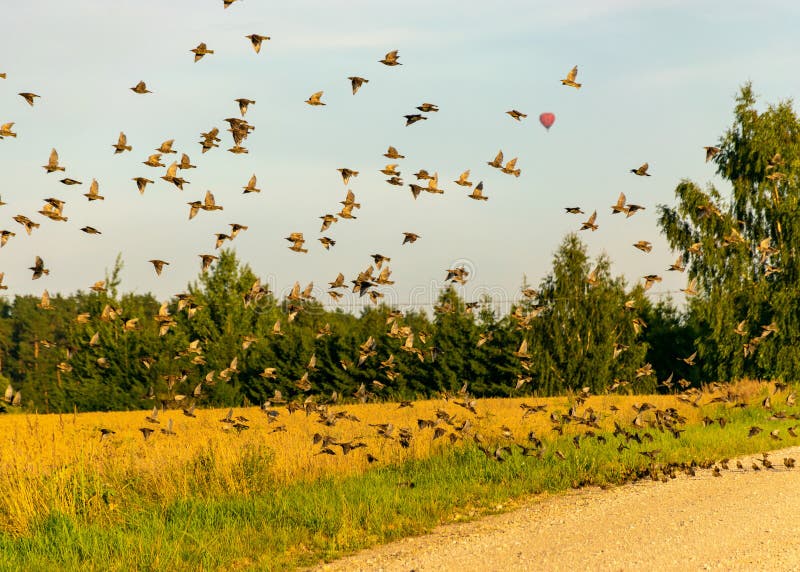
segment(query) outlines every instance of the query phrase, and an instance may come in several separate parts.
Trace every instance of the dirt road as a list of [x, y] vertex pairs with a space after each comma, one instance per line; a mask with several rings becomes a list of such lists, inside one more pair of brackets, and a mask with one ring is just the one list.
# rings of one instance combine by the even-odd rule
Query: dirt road
[[736, 470], [734, 462], [716, 478], [711, 471], [699, 471], [695, 477], [679, 477], [666, 483], [646, 481], [609, 490], [584, 490], [546, 498], [505, 514], [489, 516], [478, 521], [441, 526], [427, 536], [406, 539], [362, 552], [315, 569], [321, 571], [396, 571], [400, 572], [469, 571], [644, 570], [800, 570], [800, 463], [793, 471], [784, 467], [783, 457], [800, 458], [800, 447], [770, 453], [775, 469], [755, 471], [751, 468], [755, 456], [741, 458], [745, 470]]

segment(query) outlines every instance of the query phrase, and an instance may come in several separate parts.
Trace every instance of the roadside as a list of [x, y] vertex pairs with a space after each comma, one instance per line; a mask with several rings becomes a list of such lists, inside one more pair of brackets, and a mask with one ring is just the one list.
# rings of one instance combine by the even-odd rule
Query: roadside
[[[737, 469], [735, 460], [715, 478], [713, 470], [698, 471], [694, 478], [682, 475], [665, 483], [647, 480], [607, 490], [593, 488], [552, 496], [504, 514], [494, 515], [471, 522], [439, 526], [429, 535], [404, 539], [313, 568], [318, 571], [423, 572], [431, 571], [590, 570], [800, 570], [800, 493], [800, 468], [790, 470], [783, 465], [783, 457], [800, 459], [800, 446], [769, 453], [774, 468], [764, 469], [758, 454], [739, 458], [744, 469]], [[752, 467], [754, 463], [763, 469], [756, 472]]]

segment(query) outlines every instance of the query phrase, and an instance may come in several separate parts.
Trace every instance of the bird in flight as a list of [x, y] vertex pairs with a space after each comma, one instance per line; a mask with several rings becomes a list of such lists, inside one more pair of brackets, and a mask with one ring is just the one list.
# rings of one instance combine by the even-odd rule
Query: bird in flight
[[390, 159], [404, 159], [405, 157], [404, 155], [400, 154], [396, 148], [392, 146], [389, 146], [387, 151], [388, 152], [384, 153], [384, 157], [386, 157]]
[[639, 176], [652, 176], [647, 172], [649, 168], [649, 163], [645, 163], [636, 169], [632, 169], [629, 171]]
[[347, 168], [338, 168], [337, 171], [339, 171], [342, 177], [344, 185], [347, 185], [351, 177], [357, 177], [360, 172]]
[[18, 95], [24, 98], [27, 103], [31, 106], [34, 106], [34, 99], [36, 98], [40, 98], [40, 96], [36, 94], [28, 92], [22, 92], [18, 94]]
[[195, 54], [194, 57], [194, 61], [197, 62], [202, 59], [206, 55], [214, 54], [214, 50], [209, 50], [204, 42], [201, 42], [198, 46], [190, 51]]
[[37, 256], [35, 258], [34, 266], [28, 268], [33, 272], [32, 279], [34, 280], [38, 279], [43, 275], [50, 275], [50, 270], [44, 267], [44, 263], [41, 257]]
[[156, 274], [160, 276], [165, 265], [169, 265], [171, 263], [158, 259], [152, 259], [148, 261], [153, 265], [155, 270]]
[[398, 54], [398, 50], [394, 50], [389, 52], [388, 52], [382, 60], [379, 60], [379, 63], [382, 63], [387, 66], [392, 66], [403, 65], [397, 61], [399, 57]]
[[254, 193], [260, 193], [262, 190], [256, 187], [257, 182], [257, 178], [255, 174], [253, 174], [250, 179], [247, 185], [243, 189], [243, 194]]
[[527, 114], [521, 112], [515, 109], [512, 109], [512, 110], [505, 112], [509, 115], [514, 119], [520, 122], [522, 118], [526, 118]]
[[130, 89], [136, 93], [139, 94], [153, 93], [147, 89], [146, 84], [144, 81], [140, 81], [137, 85], [131, 88]]
[[708, 162], [716, 156], [721, 150], [719, 147], [711, 146], [707, 146], [703, 148], [706, 152], [706, 156], [705, 161]]
[[575, 82], [578, 71], [578, 66], [576, 65], [571, 69], [566, 78], [561, 80], [562, 85], [570, 86], [579, 89], [583, 84]]
[[370, 82], [366, 79], [358, 76], [351, 76], [347, 78], [350, 80], [353, 95], [355, 95], [363, 84]]
[[302, 253], [306, 253], [309, 251], [302, 246], [305, 242], [302, 232], [294, 232], [284, 239], [288, 241], [293, 244], [288, 248], [291, 250]]
[[14, 122], [11, 122], [0, 125], [0, 140], [4, 137], [17, 137], [16, 133], [12, 132], [12, 128], [15, 123]]
[[52, 149], [49, 157], [48, 164], [43, 167], [47, 173], [51, 173], [57, 171], [65, 171], [65, 167], [59, 165], [59, 157], [57, 151], [54, 149]]
[[132, 179], [137, 183], [137, 187], [140, 193], [140, 194], [144, 194], [145, 190], [147, 184], [153, 183], [155, 181], [142, 177], [136, 177]]
[[504, 157], [503, 152], [501, 149], [493, 160], [487, 163], [488, 165], [499, 169], [503, 169], [503, 163]]
[[103, 200], [106, 198], [99, 194], [99, 183], [94, 179], [93, 179], [88, 193], [83, 194], [90, 202], [97, 200]]
[[119, 154], [125, 151], [131, 151], [132, 147], [127, 144], [127, 138], [124, 132], [120, 132], [117, 143], [111, 146], [115, 149], [114, 153]]
[[470, 174], [470, 170], [465, 170], [459, 177], [459, 179], [454, 181], [456, 185], [470, 187], [474, 184], [468, 180]]
[[402, 244], [404, 245], [407, 243], [413, 243], [421, 237], [417, 234], [412, 232], [403, 232], [404, 238]]
[[585, 230], [589, 229], [595, 232], [598, 228], [598, 225], [594, 222], [596, 221], [597, 211], [595, 210], [586, 221], [582, 223], [580, 230]]
[[268, 36], [264, 36], [257, 34], [251, 34], [244, 37], [250, 39], [253, 48], [256, 53], [260, 53], [261, 48], [263, 40], [269, 41], [271, 38]]
[[483, 195], [483, 183], [481, 180], [474, 188], [471, 194], [468, 195], [469, 198], [476, 200], [480, 200], [485, 201], [489, 198]]
[[314, 106], [327, 105], [320, 100], [324, 92], [323, 91], [319, 91], [312, 94], [305, 102], [310, 105]]

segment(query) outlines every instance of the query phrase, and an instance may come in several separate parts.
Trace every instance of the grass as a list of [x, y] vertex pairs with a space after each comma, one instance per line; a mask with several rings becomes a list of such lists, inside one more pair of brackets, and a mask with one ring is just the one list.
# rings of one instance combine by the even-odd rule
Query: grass
[[[241, 435], [223, 433], [218, 420], [225, 412], [209, 411], [173, 438], [160, 435], [145, 442], [138, 433], [142, 413], [78, 415], [69, 420], [55, 416], [9, 416], [0, 421], [7, 437], [0, 451], [4, 470], [0, 474], [0, 570], [284, 570], [328, 560], [368, 546], [431, 530], [436, 525], [504, 510], [535, 495], [558, 492], [582, 485], [616, 485], [644, 472], [652, 462], [639, 452], [658, 450], [658, 464], [716, 460], [798, 443], [784, 431], [794, 420], [769, 420], [771, 413], [761, 407], [735, 408], [715, 404], [697, 408], [681, 404], [681, 411], [689, 420], [680, 439], [653, 429], [641, 429], [638, 434], [651, 433], [653, 441], [618, 452], [621, 439], [608, 433], [615, 420], [628, 428], [634, 401], [649, 401], [661, 408], [677, 404], [672, 396], [595, 397], [584, 405], [601, 412], [606, 444], [585, 437], [577, 450], [572, 438], [586, 429], [566, 425], [563, 437], [554, 434], [546, 412], [522, 420], [518, 400], [483, 400], [476, 416], [451, 403], [423, 402], [408, 410], [390, 404], [346, 407], [365, 422], [393, 420], [397, 427], [416, 425], [416, 418], [430, 416], [437, 407], [459, 411], [460, 419], [472, 419], [487, 445], [508, 443], [498, 428], [506, 424], [520, 444], [531, 429], [546, 441], [542, 457], [524, 456], [516, 449], [502, 463], [489, 458], [470, 440], [451, 446], [446, 439], [430, 440], [431, 429], [415, 430], [410, 448], [366, 432], [364, 423], [350, 422], [328, 429], [301, 413], [284, 420], [287, 432], [268, 433], [274, 425], [256, 417]], [[344, 456], [314, 455], [310, 435], [323, 428], [343, 439], [360, 435], [380, 460], [370, 467], [363, 448]], [[755, 403], [768, 391], [767, 386], [754, 384], [738, 390]], [[97, 433], [97, 425], [117, 427], [117, 434], [101, 442]], [[547, 403], [549, 410], [567, 411], [566, 399], [527, 401]], [[729, 424], [704, 427], [701, 418], [725, 416]], [[753, 424], [765, 428], [761, 434], [748, 439], [748, 430]], [[768, 435], [780, 427], [781, 442]], [[622, 411], [607, 413], [612, 402]]]

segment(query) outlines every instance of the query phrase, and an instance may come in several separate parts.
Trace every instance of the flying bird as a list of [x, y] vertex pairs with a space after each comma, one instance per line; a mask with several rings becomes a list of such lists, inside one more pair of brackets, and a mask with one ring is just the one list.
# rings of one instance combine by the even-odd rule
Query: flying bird
[[57, 171], [65, 171], [65, 167], [59, 165], [59, 157], [56, 149], [52, 149], [49, 157], [48, 164], [43, 167], [48, 174]]
[[12, 128], [15, 123], [14, 122], [11, 122], [0, 125], [0, 139], [7, 137], [17, 137], [17, 134], [12, 131]]
[[292, 243], [289, 249], [300, 253], [306, 253], [309, 251], [302, 246], [305, 242], [302, 232], [294, 232], [284, 239]]
[[260, 193], [262, 190], [256, 187], [257, 182], [257, 178], [255, 174], [253, 174], [250, 179], [247, 185], [243, 189], [243, 194], [254, 193]]
[[406, 120], [406, 126], [409, 126], [419, 121], [423, 120], [427, 120], [427, 117], [423, 116], [419, 114], [413, 114], [409, 115], [404, 116]]
[[250, 39], [253, 48], [256, 53], [260, 53], [261, 47], [264, 40], [268, 41], [271, 39], [269, 36], [265, 36], [257, 34], [251, 34], [244, 37]]
[[626, 197], [624, 193], [620, 193], [616, 204], [611, 206], [612, 214], [616, 214], [622, 212], [626, 212]]
[[404, 238], [402, 244], [403, 246], [407, 243], [413, 243], [421, 237], [417, 234], [412, 232], [403, 232]]
[[358, 76], [351, 76], [347, 78], [350, 80], [353, 95], [355, 95], [363, 84], [370, 82], [366, 79]]
[[94, 179], [93, 179], [88, 193], [83, 194], [90, 202], [97, 200], [103, 200], [106, 198], [99, 194], [99, 183]]
[[177, 166], [180, 170], [186, 170], [196, 168], [196, 165], [193, 165], [189, 157], [186, 153], [182, 153], [181, 159]]
[[649, 164], [647, 163], [643, 163], [639, 168], [635, 169], [632, 169], [629, 171], [639, 176], [652, 176], [647, 172], [649, 168]]
[[174, 139], [170, 139], [163, 142], [162, 143], [159, 148], [153, 149], [159, 154], [176, 154], [177, 152], [171, 148], [174, 143]]
[[470, 170], [465, 170], [459, 177], [459, 179], [454, 181], [457, 185], [462, 186], [470, 187], [474, 184], [468, 180], [470, 174]]
[[337, 171], [339, 171], [342, 177], [344, 185], [347, 185], [351, 177], [357, 177], [360, 172], [347, 168], [338, 168]]
[[583, 85], [580, 83], [576, 83], [576, 78], [578, 71], [578, 66], [576, 65], [571, 69], [566, 78], [561, 80], [562, 85], [570, 86], [578, 89]]
[[16, 233], [7, 230], [4, 230], [0, 231], [0, 247], [1, 247], [5, 246], [9, 239], [17, 235], [16, 234]]
[[378, 61], [382, 63], [387, 66], [392, 66], [403, 65], [397, 61], [399, 57], [398, 54], [398, 50], [393, 50], [385, 55], [384, 59]]
[[198, 46], [190, 51], [195, 54], [194, 57], [194, 61], [196, 62], [202, 59], [206, 55], [214, 54], [214, 50], [207, 49], [207, 45], [205, 43], [201, 42]]
[[438, 106], [434, 104], [430, 103], [424, 103], [419, 106], [415, 108], [424, 113], [433, 112], [438, 112], [439, 110]]
[[719, 147], [711, 146], [705, 146], [704, 149], [706, 152], [706, 156], [705, 161], [708, 162], [716, 156], [721, 150]]
[[672, 271], [685, 272], [685, 266], [683, 260], [683, 255], [679, 255], [675, 262], [666, 270]]
[[140, 193], [140, 194], [144, 194], [145, 190], [147, 184], [153, 183], [155, 181], [142, 177], [136, 177], [131, 179], [137, 183], [137, 187]]
[[384, 153], [384, 156], [390, 159], [404, 159], [405, 157], [404, 155], [400, 154], [396, 148], [392, 146], [389, 146], [387, 151], [388, 152]]
[[[27, 217], [23, 215], [17, 215], [13, 217], [13, 221], [17, 222], [24, 227], [28, 235], [31, 235], [33, 229], [40, 227], [40, 224], [34, 222]], [[13, 233], [10, 234], [13, 236]]]
[[305, 102], [310, 105], [314, 106], [327, 105], [321, 101], [321, 98], [324, 92], [325, 91], [319, 91], [312, 94]]
[[333, 223], [338, 222], [338, 219], [335, 215], [327, 214], [320, 217], [319, 218], [323, 220], [320, 232], [326, 231]]
[[152, 259], [148, 261], [153, 265], [155, 270], [156, 274], [160, 276], [165, 265], [169, 265], [171, 263], [158, 259]]
[[256, 101], [245, 98], [239, 98], [234, 100], [237, 104], [238, 103], [241, 115], [244, 117], [248, 110], [249, 105], [252, 105], [256, 104]]
[[483, 183], [481, 180], [474, 188], [471, 194], [467, 195], [470, 199], [479, 200], [485, 201], [489, 198], [483, 195]]
[[212, 263], [216, 260], [218, 260], [217, 256], [210, 254], [201, 254], [197, 256], [201, 257], [201, 271], [206, 272]]
[[130, 89], [136, 93], [139, 94], [153, 93], [147, 89], [146, 84], [144, 81], [140, 81], [137, 85], [131, 88]]
[[127, 138], [124, 132], [120, 132], [117, 143], [111, 146], [115, 149], [114, 153], [119, 154], [125, 151], [131, 151], [133, 148], [129, 145], [127, 145]]
[[516, 163], [518, 159], [515, 157], [507, 162], [504, 166], [500, 167], [501, 172], [512, 175], [516, 177], [519, 177], [521, 173], [521, 170], [516, 168]]
[[492, 161], [486, 163], [495, 168], [502, 169], [503, 167], [504, 155], [501, 149], [496, 156]]
[[522, 118], [526, 118], [527, 114], [521, 112], [515, 109], [512, 109], [512, 110], [505, 112], [509, 115], [514, 119], [520, 122]]
[[50, 269], [45, 268], [43, 260], [38, 255], [35, 258], [34, 266], [28, 268], [33, 272], [32, 279], [34, 280], [38, 279], [43, 275], [50, 275]]
[[599, 225], [595, 224], [597, 213], [596, 209], [586, 221], [582, 223], [580, 230], [585, 230], [589, 229], [595, 232], [598, 228]]
[[34, 106], [34, 99], [36, 98], [40, 98], [40, 96], [36, 94], [28, 92], [24, 92], [17, 94], [20, 96], [24, 98], [27, 103], [31, 106]]

